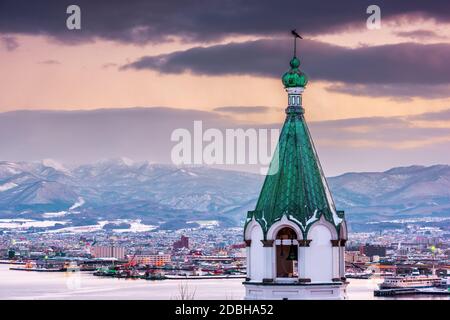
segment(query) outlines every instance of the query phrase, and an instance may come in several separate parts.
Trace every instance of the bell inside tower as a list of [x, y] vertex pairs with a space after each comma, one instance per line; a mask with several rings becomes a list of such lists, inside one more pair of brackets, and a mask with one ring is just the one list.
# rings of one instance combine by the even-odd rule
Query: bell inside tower
[[292, 229], [288, 227], [283, 227], [277, 234], [275, 243], [276, 247], [276, 270], [277, 278], [293, 278], [298, 276], [298, 247], [297, 236], [296, 232]]

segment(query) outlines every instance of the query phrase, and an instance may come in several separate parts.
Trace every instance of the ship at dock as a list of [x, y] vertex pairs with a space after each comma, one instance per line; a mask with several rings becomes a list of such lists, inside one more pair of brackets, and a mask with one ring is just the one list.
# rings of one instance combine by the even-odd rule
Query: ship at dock
[[422, 275], [418, 276], [393, 276], [384, 278], [384, 282], [380, 284], [380, 289], [385, 289], [406, 288], [427, 288], [436, 287], [440, 286], [441, 282], [440, 278], [434, 275]]
[[389, 276], [384, 278], [384, 282], [379, 285], [381, 289], [405, 289], [410, 288], [414, 289], [421, 288], [430, 288], [437, 287], [441, 286], [441, 277], [436, 276], [434, 272], [430, 275], [420, 275], [418, 270], [414, 270], [411, 275], [403, 275]]
[[27, 261], [23, 266], [19, 266], [15, 267], [15, 266], [9, 268], [10, 270], [19, 271], [24, 271], [47, 272], [77, 272], [81, 270], [81, 269], [75, 261], [67, 262], [66, 262], [62, 265], [53, 265], [49, 264], [43, 265], [38, 265], [36, 262], [32, 261]]

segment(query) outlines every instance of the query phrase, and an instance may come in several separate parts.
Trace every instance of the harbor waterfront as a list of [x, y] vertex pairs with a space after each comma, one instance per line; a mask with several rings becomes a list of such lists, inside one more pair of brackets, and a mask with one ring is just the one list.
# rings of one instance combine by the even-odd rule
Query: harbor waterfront
[[[0, 268], [0, 299], [11, 299], [18, 300], [27, 299], [44, 300], [48, 299], [97, 300], [104, 299], [108, 300], [125, 299], [153, 300], [164, 299], [180, 300], [180, 286], [184, 286], [194, 295], [194, 299], [217, 300], [221, 299], [228, 300], [240, 300], [244, 298], [245, 291], [242, 285], [242, 279], [175, 280], [153, 281], [96, 277], [89, 272], [58, 272], [54, 273], [38, 272], [25, 272], [9, 270], [10, 265], [2, 264]], [[347, 299], [352, 300], [393, 299], [449, 299], [449, 296], [432, 296], [422, 295], [390, 297], [374, 297], [374, 292], [383, 279], [349, 279], [349, 284], [347, 288]]]

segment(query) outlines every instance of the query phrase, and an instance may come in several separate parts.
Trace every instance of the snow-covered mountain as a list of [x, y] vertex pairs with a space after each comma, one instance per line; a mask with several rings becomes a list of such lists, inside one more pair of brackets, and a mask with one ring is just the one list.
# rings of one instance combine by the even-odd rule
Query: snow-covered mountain
[[77, 223], [90, 224], [99, 219], [140, 219], [147, 224], [158, 224], [170, 221], [218, 220], [226, 225], [233, 225], [243, 217], [237, 209], [256, 200], [263, 177], [252, 174], [200, 167], [178, 167], [167, 165], [151, 164], [147, 162], [136, 162], [121, 158], [101, 161], [93, 164], [83, 165], [70, 170], [52, 161], [45, 161], [41, 163], [26, 163], [0, 162], [0, 218], [9, 218], [26, 217], [35, 219], [44, 216], [62, 216], [67, 219], [67, 215], [58, 214], [60, 210], [73, 211], [77, 214], [69, 216]]
[[[244, 219], [246, 211], [254, 208], [264, 177], [254, 174], [203, 167], [179, 167], [141, 162], [133, 162], [127, 158], [106, 160], [71, 168], [48, 159], [38, 163], [0, 161], [0, 218], [59, 219], [67, 225], [89, 225], [101, 220], [138, 219], [146, 224], [159, 225], [166, 223], [183, 225], [189, 221], [216, 220], [225, 225], [233, 225]], [[348, 173], [328, 179], [338, 208], [345, 209], [350, 222], [374, 221], [392, 218], [427, 216], [442, 216], [450, 214], [450, 165], [437, 165], [429, 167], [417, 166], [395, 168], [384, 172]]]
[[416, 166], [394, 168], [384, 172], [349, 173], [328, 179], [338, 207], [344, 208], [353, 220], [378, 220], [393, 217], [398, 218], [424, 216], [450, 216], [450, 165], [435, 165], [430, 167]]

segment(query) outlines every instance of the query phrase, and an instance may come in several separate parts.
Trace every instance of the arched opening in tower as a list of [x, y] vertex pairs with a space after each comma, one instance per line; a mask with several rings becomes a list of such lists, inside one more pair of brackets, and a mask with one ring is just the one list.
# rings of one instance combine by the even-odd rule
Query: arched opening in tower
[[279, 230], [277, 234], [275, 243], [276, 251], [276, 273], [278, 278], [294, 278], [298, 277], [298, 247], [297, 234], [292, 228], [288, 227], [284, 227]]

